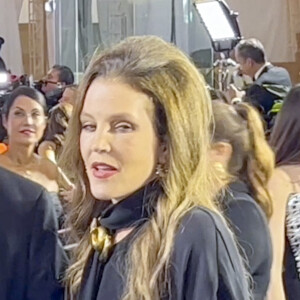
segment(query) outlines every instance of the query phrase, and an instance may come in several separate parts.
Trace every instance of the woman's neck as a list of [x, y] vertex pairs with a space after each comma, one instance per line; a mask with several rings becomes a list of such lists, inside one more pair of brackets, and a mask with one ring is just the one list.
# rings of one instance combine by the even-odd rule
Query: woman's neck
[[9, 144], [8, 150], [6, 153], [7, 157], [12, 161], [17, 164], [24, 165], [31, 163], [34, 157], [34, 146], [30, 145], [22, 145], [18, 144], [11, 143], [13, 144]]

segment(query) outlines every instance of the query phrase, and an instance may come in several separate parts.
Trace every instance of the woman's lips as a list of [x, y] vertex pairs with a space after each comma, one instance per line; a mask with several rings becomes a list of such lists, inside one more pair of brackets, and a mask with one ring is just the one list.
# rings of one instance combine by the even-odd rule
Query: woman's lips
[[27, 129], [23, 130], [22, 130], [19, 132], [27, 136], [31, 136], [35, 134], [35, 131]]
[[119, 173], [118, 169], [110, 165], [103, 163], [96, 163], [92, 164], [92, 172], [94, 177], [98, 179], [107, 179]]

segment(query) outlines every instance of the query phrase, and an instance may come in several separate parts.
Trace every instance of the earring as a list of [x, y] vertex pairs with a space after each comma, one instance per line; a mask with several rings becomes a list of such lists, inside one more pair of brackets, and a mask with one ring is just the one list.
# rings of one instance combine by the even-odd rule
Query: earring
[[162, 178], [163, 177], [167, 174], [168, 170], [163, 165], [159, 163], [160, 164], [157, 164], [155, 173], [157, 176]]

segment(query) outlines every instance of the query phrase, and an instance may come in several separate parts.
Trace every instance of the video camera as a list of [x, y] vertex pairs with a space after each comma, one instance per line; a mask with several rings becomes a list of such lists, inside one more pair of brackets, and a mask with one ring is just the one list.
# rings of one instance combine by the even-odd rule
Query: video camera
[[65, 88], [63, 87], [59, 87], [45, 94], [42, 90], [42, 86], [47, 82], [44, 80], [33, 81], [31, 77], [26, 74], [22, 75], [19, 77], [4, 72], [0, 73], [0, 111], [7, 99], [13, 90], [20, 86], [30, 86], [44, 94], [46, 101], [48, 109], [49, 110], [59, 102], [57, 101], [61, 98]]

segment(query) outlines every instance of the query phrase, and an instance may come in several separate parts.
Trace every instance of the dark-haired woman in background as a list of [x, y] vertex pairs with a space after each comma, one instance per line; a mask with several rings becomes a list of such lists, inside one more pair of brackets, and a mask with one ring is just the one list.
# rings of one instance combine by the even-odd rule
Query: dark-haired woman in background
[[[300, 223], [300, 208], [297, 196], [291, 197], [294, 194], [300, 193], [300, 86], [295, 86], [289, 93], [277, 118], [271, 137], [270, 143], [275, 152], [276, 160], [276, 168], [270, 184], [270, 191], [274, 200], [274, 213], [270, 222], [270, 226], [274, 248], [274, 260], [272, 270], [272, 283], [270, 287], [270, 299], [279, 300], [285, 299], [284, 293], [286, 293], [286, 299], [300, 299], [300, 267], [299, 263], [300, 257], [300, 234], [299, 230], [294, 231]], [[282, 272], [284, 276], [282, 282]]]
[[221, 207], [223, 207], [225, 215], [231, 225], [248, 263], [249, 271], [254, 281], [253, 292], [254, 300], [263, 300], [266, 296], [270, 279], [271, 266], [272, 262], [272, 248], [270, 235], [267, 220], [272, 215], [272, 201], [267, 189], [267, 184], [274, 167], [274, 158], [273, 153], [266, 141], [264, 135], [263, 126], [258, 113], [251, 106], [244, 103], [237, 104], [232, 106], [218, 101], [213, 101], [213, 109], [215, 121], [215, 127], [211, 154], [216, 168], [220, 171], [226, 185], [226, 192], [220, 197]]
[[2, 113], [3, 124], [7, 131], [8, 141], [8, 147], [7, 151], [0, 155], [0, 166], [38, 183], [53, 195], [53, 200], [55, 204], [58, 215], [61, 215], [62, 209], [57, 195], [60, 187], [67, 190], [71, 188], [71, 184], [58, 167], [50, 161], [41, 157], [35, 153], [35, 149], [43, 135], [46, 125], [46, 105], [44, 96], [35, 89], [28, 87], [20, 87], [13, 91], [9, 98], [5, 103]]

